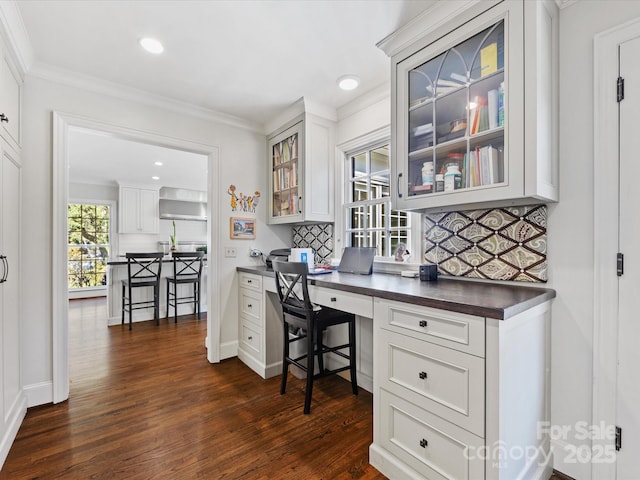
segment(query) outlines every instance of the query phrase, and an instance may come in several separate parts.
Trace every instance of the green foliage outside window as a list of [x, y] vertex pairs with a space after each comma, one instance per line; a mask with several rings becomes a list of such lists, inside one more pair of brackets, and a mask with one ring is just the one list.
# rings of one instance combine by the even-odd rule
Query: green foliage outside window
[[109, 206], [102, 205], [68, 204], [68, 280], [69, 288], [80, 288], [106, 285], [106, 277], [107, 263], [109, 256], [109, 221], [110, 215]]

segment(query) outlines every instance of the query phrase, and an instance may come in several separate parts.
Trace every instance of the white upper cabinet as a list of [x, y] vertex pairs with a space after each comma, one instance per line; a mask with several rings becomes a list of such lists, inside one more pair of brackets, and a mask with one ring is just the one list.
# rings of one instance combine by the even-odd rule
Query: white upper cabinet
[[558, 14], [554, 1], [505, 0], [501, 2], [479, 2], [448, 20], [438, 12], [449, 7], [448, 2], [436, 5], [438, 9], [384, 40], [380, 45], [391, 57], [392, 75], [392, 191], [395, 209], [438, 210], [558, 201], [557, 116], [557, 72]]
[[119, 191], [119, 233], [159, 234], [159, 194], [158, 189], [130, 187], [128, 186], [120, 186]]
[[0, 126], [1, 124], [0, 134], [10, 144], [15, 148], [19, 149], [21, 145], [21, 104], [23, 81], [11, 58], [9, 50], [0, 42], [0, 50], [2, 61], [0, 64]]
[[281, 224], [311, 222], [334, 222], [334, 177], [335, 121], [305, 111], [283, 125], [268, 136], [268, 166], [269, 200], [268, 223], [273, 224]]

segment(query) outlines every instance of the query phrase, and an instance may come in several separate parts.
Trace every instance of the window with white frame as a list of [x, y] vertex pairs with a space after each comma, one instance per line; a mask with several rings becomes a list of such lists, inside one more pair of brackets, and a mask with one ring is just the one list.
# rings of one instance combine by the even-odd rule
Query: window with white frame
[[415, 228], [412, 232], [412, 223], [417, 215], [392, 209], [390, 194], [390, 150], [388, 141], [346, 153], [345, 176], [346, 192], [344, 208], [345, 216], [345, 237], [347, 246], [377, 247], [377, 257], [394, 257], [399, 242], [405, 244], [409, 251], [420, 243], [411, 236], [416, 234]]

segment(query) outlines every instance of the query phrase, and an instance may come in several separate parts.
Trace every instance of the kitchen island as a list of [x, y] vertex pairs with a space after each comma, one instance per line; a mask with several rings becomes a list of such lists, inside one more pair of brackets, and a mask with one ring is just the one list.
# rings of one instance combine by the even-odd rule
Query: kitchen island
[[[108, 325], [116, 325], [121, 323], [122, 291], [122, 285], [121, 280], [127, 279], [127, 261], [120, 257], [107, 262], [107, 282], [108, 292], [107, 296], [108, 310]], [[173, 260], [169, 254], [163, 260], [161, 274], [159, 315], [161, 319], [167, 317], [166, 302], [166, 276], [173, 276]], [[135, 288], [132, 292], [134, 302], [153, 300], [153, 288]], [[203, 270], [201, 290], [202, 294], [201, 303], [201, 312], [207, 313], [207, 263], [205, 259]], [[133, 322], [153, 320], [153, 308], [133, 310]], [[178, 309], [178, 315], [194, 314], [192, 305], [188, 304], [179, 304]], [[193, 288], [191, 285], [178, 285], [178, 296], [192, 295]], [[125, 320], [128, 324], [128, 312]], [[171, 308], [171, 316], [173, 316], [173, 308]]]
[[[550, 305], [556, 291], [550, 289], [448, 279], [429, 282], [387, 274], [359, 275], [334, 272], [309, 278], [309, 294], [315, 303], [357, 314], [357, 365], [359, 385], [374, 393], [374, 435], [369, 462], [389, 478], [418, 480], [452, 478], [461, 479], [510, 480], [515, 479], [546, 480], [553, 472], [548, 428], [550, 417]], [[280, 373], [282, 350], [281, 315], [275, 289], [274, 273], [263, 267], [238, 267], [239, 358], [264, 378]]]

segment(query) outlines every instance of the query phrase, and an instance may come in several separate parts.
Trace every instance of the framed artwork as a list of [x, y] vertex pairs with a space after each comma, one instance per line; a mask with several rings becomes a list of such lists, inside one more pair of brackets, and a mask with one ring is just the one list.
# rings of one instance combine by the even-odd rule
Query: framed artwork
[[252, 218], [248, 218], [230, 217], [230, 239], [255, 239], [256, 235], [256, 220]]

